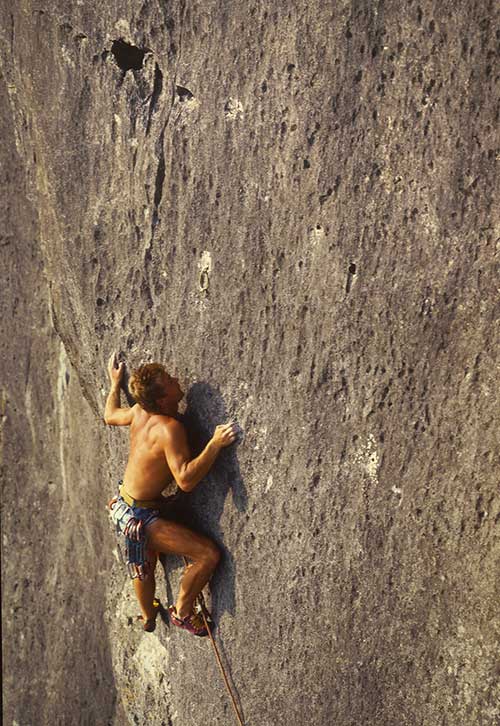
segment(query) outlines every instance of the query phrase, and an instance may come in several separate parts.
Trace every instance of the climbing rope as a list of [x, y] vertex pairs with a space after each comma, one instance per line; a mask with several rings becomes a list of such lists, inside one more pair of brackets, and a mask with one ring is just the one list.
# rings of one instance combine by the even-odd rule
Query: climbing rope
[[[210, 625], [207, 619], [207, 610], [203, 594], [200, 592], [196, 599], [200, 607], [205, 627], [208, 633], [213, 649], [217, 662], [231, 700], [239, 725], [244, 726], [236, 701], [220, 656], [219, 651], [211, 631]], [[184, 561], [187, 568], [188, 562], [184, 556]]]

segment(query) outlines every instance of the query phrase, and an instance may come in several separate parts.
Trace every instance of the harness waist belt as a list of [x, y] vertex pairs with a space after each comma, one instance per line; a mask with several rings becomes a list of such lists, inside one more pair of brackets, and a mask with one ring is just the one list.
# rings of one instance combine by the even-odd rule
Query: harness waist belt
[[155, 500], [139, 500], [135, 499], [128, 494], [125, 490], [123, 486], [119, 486], [120, 495], [126, 503], [130, 506], [134, 506], [142, 508], [149, 508], [156, 509], [162, 505], [166, 499], [165, 497]]

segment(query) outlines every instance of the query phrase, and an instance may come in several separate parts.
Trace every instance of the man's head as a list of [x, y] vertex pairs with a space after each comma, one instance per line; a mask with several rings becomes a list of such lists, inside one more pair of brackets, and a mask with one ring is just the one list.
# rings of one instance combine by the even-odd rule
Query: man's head
[[170, 376], [163, 365], [158, 363], [149, 363], [141, 366], [132, 372], [129, 382], [129, 388], [134, 398], [141, 407], [150, 413], [161, 414], [171, 414], [177, 412], [177, 406], [184, 394], [177, 379]]

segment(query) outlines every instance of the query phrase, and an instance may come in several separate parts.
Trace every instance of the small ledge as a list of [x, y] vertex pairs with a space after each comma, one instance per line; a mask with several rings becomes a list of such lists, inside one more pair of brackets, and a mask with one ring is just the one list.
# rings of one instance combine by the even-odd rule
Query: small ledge
[[179, 99], [182, 102], [191, 100], [194, 96], [192, 92], [188, 89], [177, 84], [176, 88], [176, 92]]

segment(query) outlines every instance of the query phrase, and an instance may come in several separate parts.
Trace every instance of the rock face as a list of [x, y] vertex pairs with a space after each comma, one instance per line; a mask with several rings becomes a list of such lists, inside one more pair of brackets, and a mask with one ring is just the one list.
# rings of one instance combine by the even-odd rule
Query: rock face
[[[496, 113], [494, 95], [496, 44], [492, 2], [226, 2], [3, 4], [1, 29], [2, 227], [0, 242], [3, 261], [1, 430], [3, 443], [2, 604], [5, 723], [20, 724], [232, 724], [234, 719], [208, 644], [160, 625], [153, 635], [143, 634], [133, 622], [137, 609], [104, 508], [127, 461], [127, 432], [104, 427], [105, 363], [111, 349], [121, 350], [130, 368], [145, 360], [163, 360], [188, 386], [186, 420], [199, 443], [217, 424], [235, 416], [245, 431], [243, 442], [223, 456], [188, 503], [194, 523], [221, 543], [225, 557], [213, 581], [212, 602], [223, 656], [238, 692], [246, 724], [387, 725], [496, 724], [500, 714], [494, 659], [498, 640], [497, 584], [500, 508], [495, 482], [498, 388], [494, 377], [498, 351], [493, 203]], [[161, 599], [176, 588], [183, 563], [168, 557], [157, 577]]]

